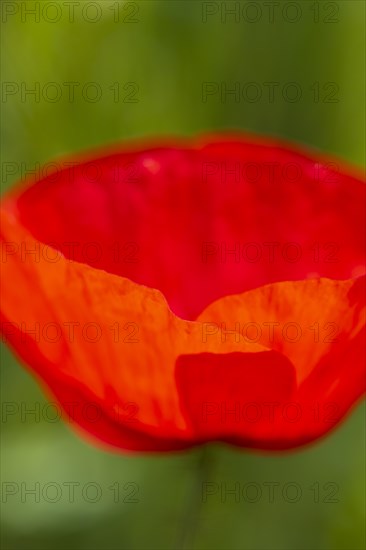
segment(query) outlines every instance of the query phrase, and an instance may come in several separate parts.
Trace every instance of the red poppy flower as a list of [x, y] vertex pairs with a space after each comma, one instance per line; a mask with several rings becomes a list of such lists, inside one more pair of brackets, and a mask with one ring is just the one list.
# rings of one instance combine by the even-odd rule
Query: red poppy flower
[[1, 306], [3, 336], [61, 404], [66, 418], [100, 440], [120, 448], [139, 450], [178, 450], [213, 439], [242, 446], [267, 449], [283, 449], [298, 446], [325, 434], [345, 415], [365, 391], [364, 354], [364, 253], [365, 187], [359, 177], [332, 160], [310, 156], [287, 145], [240, 136], [221, 136], [190, 143], [183, 142], [126, 148], [59, 163], [53, 173], [43, 172], [38, 179], [5, 195], [2, 208], [2, 266], [4, 277]]

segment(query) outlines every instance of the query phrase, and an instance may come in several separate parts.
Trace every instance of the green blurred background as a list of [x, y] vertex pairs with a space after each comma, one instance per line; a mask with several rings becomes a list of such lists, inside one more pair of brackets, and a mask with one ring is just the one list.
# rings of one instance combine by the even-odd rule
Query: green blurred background
[[[174, 1], [106, 2], [2, 2], [2, 192], [11, 186], [25, 171], [59, 156], [129, 138], [165, 135], [188, 135], [220, 129], [243, 129], [282, 137], [309, 145], [358, 165], [365, 166], [365, 4], [361, 0], [334, 2], [269, 2], [214, 2]], [[280, 455], [255, 454], [220, 445], [175, 455], [147, 456], [125, 456], [104, 452], [79, 439], [64, 423], [47, 421], [46, 400], [36, 383], [3, 345], [1, 352], [1, 401], [32, 409], [38, 403], [40, 415], [2, 414], [2, 481], [19, 488], [17, 495], [3, 495], [1, 519], [2, 548], [20, 550], [63, 550], [162, 549], [353, 550], [365, 548], [365, 429], [364, 406], [360, 404], [343, 425], [323, 441], [301, 451]], [[264, 494], [254, 503], [252, 492], [238, 502], [230, 495], [221, 503], [220, 491], [201, 502], [201, 482], [212, 482], [215, 488], [258, 483]], [[202, 101], [202, 83], [215, 82], [219, 87], [256, 83], [238, 100], [215, 93]], [[37, 502], [31, 494], [24, 498], [23, 490], [39, 482], [41, 489], [50, 481], [64, 488], [60, 501], [51, 502], [55, 492]], [[281, 493], [285, 485], [292, 482], [301, 488], [301, 499], [292, 503]], [[103, 494], [94, 504], [92, 487], [85, 500], [80, 491], [89, 483], [97, 483]], [[71, 503], [64, 482], [80, 482]], [[271, 503], [264, 483], [280, 483]], [[137, 484], [136, 502], [125, 502], [132, 489], [126, 483]], [[79, 82], [72, 102], [65, 82]], [[331, 487], [329, 481], [339, 487], [334, 502], [327, 502]], [[285, 88], [295, 82], [302, 95], [298, 101], [291, 101], [295, 87]], [[269, 99], [267, 82], [277, 82], [273, 101]], [[122, 489], [118, 503], [110, 486], [118, 482]], [[23, 92], [39, 86], [39, 98]], [[250, 102], [254, 89], [262, 91], [262, 97]], [[320, 487], [319, 503], [314, 495], [316, 484]], [[95, 91], [102, 92], [98, 101], [92, 102]], [[235, 17], [226, 11], [241, 8]], [[27, 12], [36, 8], [36, 16]]]

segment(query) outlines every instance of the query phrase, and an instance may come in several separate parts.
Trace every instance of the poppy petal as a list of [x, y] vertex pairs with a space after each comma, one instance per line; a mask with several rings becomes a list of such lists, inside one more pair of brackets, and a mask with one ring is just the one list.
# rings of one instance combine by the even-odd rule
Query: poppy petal
[[[179, 319], [172, 313], [160, 292], [137, 284], [127, 279], [60, 257], [56, 264], [35, 253], [40, 244], [4, 210], [1, 233], [2, 243], [8, 246], [6, 258], [2, 265], [4, 280], [1, 291], [2, 317], [2, 333], [20, 356], [45, 383], [66, 409], [74, 403], [72, 420], [100, 439], [123, 448], [155, 450], [188, 446], [194, 443], [191, 430], [181, 409], [175, 378], [175, 366], [177, 358], [184, 353], [230, 353], [239, 347], [228, 342], [224, 347], [220, 341], [203, 342], [201, 324]], [[263, 346], [243, 343], [239, 349], [242, 355], [268, 351]], [[94, 404], [100, 417], [96, 420], [84, 419], [82, 411]]]
[[107, 153], [97, 153], [88, 159], [74, 157], [60, 164], [59, 170], [43, 178], [21, 191], [16, 188], [7, 198], [7, 209], [14, 208], [19, 221], [40, 241], [59, 249], [66, 257], [127, 278], [162, 292], [174, 313], [192, 321], [215, 299], [278, 281], [325, 277], [336, 279], [347, 279], [364, 273], [365, 233], [359, 230], [365, 226], [365, 185], [335, 161], [315, 155], [311, 156], [270, 140], [256, 140], [251, 137], [221, 137], [201, 138], [192, 144], [184, 141], [147, 147], [143, 145]]
[[[186, 367], [178, 371], [178, 383], [184, 408], [202, 439], [222, 438], [238, 445], [266, 448], [288, 448], [308, 442], [324, 434], [340, 420], [354, 403], [365, 391], [365, 277], [341, 282], [325, 279], [274, 283], [239, 295], [225, 297], [211, 304], [197, 320], [203, 324], [206, 340], [229, 340], [240, 345], [242, 341], [260, 344], [287, 358], [288, 364], [277, 364], [273, 357], [269, 364], [262, 353], [263, 364], [257, 354], [250, 357], [250, 363], [239, 366], [231, 356], [201, 357], [186, 356], [179, 362]], [[290, 365], [295, 369], [292, 381]]]

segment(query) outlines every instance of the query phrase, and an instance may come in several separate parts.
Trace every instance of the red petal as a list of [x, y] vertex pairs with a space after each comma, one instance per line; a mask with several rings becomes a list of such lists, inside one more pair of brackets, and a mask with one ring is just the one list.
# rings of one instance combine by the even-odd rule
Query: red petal
[[179, 385], [186, 412], [202, 439], [224, 439], [244, 446], [275, 449], [293, 447], [310, 441], [328, 432], [345, 414], [366, 389], [365, 364], [365, 277], [352, 281], [333, 281], [328, 279], [275, 283], [235, 296], [225, 297], [210, 305], [197, 320], [203, 322], [203, 333], [207, 342], [221, 341], [224, 335], [224, 345], [236, 342], [238, 347], [244, 342], [262, 345], [277, 352], [277, 357], [260, 354], [246, 355], [245, 362], [234, 356], [207, 357], [183, 357], [180, 362], [186, 367], [179, 372]]
[[[230, 343], [224, 347], [219, 341], [203, 343], [201, 324], [179, 319], [172, 313], [160, 292], [138, 285], [126, 279], [61, 257], [55, 264], [36, 254], [24, 254], [24, 250], [35, 251], [40, 245], [4, 210], [1, 231], [3, 251], [7, 250], [7, 256], [1, 267], [4, 281], [1, 287], [1, 328], [5, 338], [21, 357], [44, 382], [65, 408], [65, 419], [70, 415], [74, 424], [79, 424], [91, 434], [108, 443], [119, 447], [142, 450], [162, 450], [186, 447], [195, 443], [195, 437], [181, 410], [175, 378], [175, 364], [178, 357], [184, 353], [199, 354], [203, 352], [218, 353], [229, 353], [238, 348]], [[243, 343], [239, 351], [253, 353], [264, 350], [263, 346]]]
[[14, 202], [21, 222], [41, 242], [50, 242], [68, 257], [160, 290], [165, 296], [174, 312], [184, 318], [193, 320], [209, 303], [218, 298], [280, 280], [301, 280], [311, 277], [350, 278], [364, 273], [365, 235], [360, 228], [365, 226], [365, 186], [357, 179], [345, 173], [338, 163], [326, 159], [312, 158], [273, 142], [260, 142], [237, 137], [221, 139], [209, 144], [165, 146], [129, 151], [124, 150], [88, 160], [75, 158], [68, 160], [78, 166], [62, 170], [38, 182], [20, 195], [15, 191]]

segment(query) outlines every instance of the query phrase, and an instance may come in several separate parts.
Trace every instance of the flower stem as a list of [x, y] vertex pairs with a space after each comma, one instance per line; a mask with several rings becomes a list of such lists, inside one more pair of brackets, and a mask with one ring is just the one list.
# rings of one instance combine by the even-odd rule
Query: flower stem
[[185, 511], [185, 516], [182, 522], [182, 528], [179, 542], [177, 548], [180, 550], [192, 550], [197, 533], [201, 513], [202, 497], [202, 482], [207, 481], [210, 470], [209, 466], [211, 465], [209, 447], [207, 444], [201, 447], [198, 452], [198, 457], [197, 466], [194, 471], [194, 481], [187, 497], [187, 501]]

